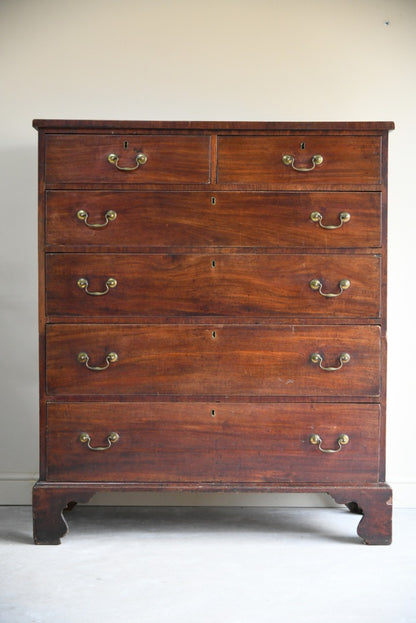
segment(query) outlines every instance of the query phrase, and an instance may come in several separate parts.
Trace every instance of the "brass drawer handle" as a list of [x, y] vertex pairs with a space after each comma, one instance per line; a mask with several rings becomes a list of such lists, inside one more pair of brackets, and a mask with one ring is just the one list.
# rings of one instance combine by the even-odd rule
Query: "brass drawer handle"
[[114, 363], [119, 359], [117, 353], [113, 352], [108, 353], [105, 359], [106, 362], [104, 366], [93, 366], [89, 365], [89, 355], [84, 352], [80, 352], [77, 356], [78, 362], [85, 364], [88, 370], [95, 371], [101, 371], [105, 370], [109, 367], [110, 363]]
[[119, 155], [112, 153], [108, 155], [108, 162], [114, 165], [118, 170], [123, 171], [133, 171], [137, 169], [142, 165], [146, 163], [148, 159], [144, 153], [140, 152], [136, 154], [136, 166], [132, 167], [122, 167], [118, 165], [119, 159]]
[[322, 225], [322, 214], [318, 211], [313, 211], [310, 216], [310, 220], [314, 222], [318, 222], [320, 227], [327, 230], [332, 230], [337, 229], [342, 227], [344, 223], [350, 222], [351, 217], [350, 213], [346, 212], [341, 212], [339, 215], [339, 224], [335, 225]]
[[112, 432], [107, 436], [107, 440], [108, 446], [101, 446], [95, 447], [91, 446], [91, 439], [89, 434], [85, 432], [80, 434], [79, 439], [81, 443], [87, 443], [88, 448], [93, 451], [104, 451], [109, 449], [112, 445], [118, 441], [120, 437], [118, 433]]
[[319, 364], [319, 366], [322, 370], [329, 371], [335, 371], [341, 369], [343, 365], [349, 363], [351, 359], [350, 353], [342, 353], [339, 357], [340, 366], [334, 367], [326, 367], [322, 365], [324, 359], [320, 354], [315, 352], [310, 357], [311, 362], [315, 364]]
[[78, 279], [77, 284], [79, 288], [85, 291], [87, 295], [94, 296], [102, 296], [108, 294], [109, 290], [116, 287], [117, 283], [116, 279], [111, 277], [107, 279], [106, 284], [106, 288], [104, 291], [100, 291], [96, 292], [90, 291], [88, 289], [89, 281], [83, 277]]
[[316, 165], [321, 165], [323, 162], [323, 156], [319, 154], [314, 155], [311, 159], [312, 163], [312, 167], [306, 168], [299, 168], [294, 165], [295, 158], [293, 155], [287, 154], [282, 156], [282, 162], [288, 166], [292, 166], [293, 169], [300, 172], [306, 172], [314, 170]]
[[108, 210], [105, 214], [105, 223], [88, 223], [88, 214], [85, 210], [81, 209], [77, 211], [77, 218], [82, 221], [83, 221], [86, 226], [90, 228], [102, 228], [107, 226], [110, 221], [114, 221], [117, 217], [117, 213], [113, 210]]
[[351, 283], [348, 279], [344, 279], [339, 282], [339, 292], [335, 293], [326, 293], [322, 291], [323, 283], [318, 279], [312, 279], [309, 284], [311, 289], [319, 292], [319, 294], [327, 298], [334, 298], [340, 296], [345, 290], [350, 289]]
[[312, 445], [318, 445], [319, 451], [326, 453], [336, 453], [341, 450], [343, 445], [349, 444], [349, 436], [345, 434], [341, 434], [337, 439], [338, 447], [337, 449], [326, 449], [322, 448], [322, 440], [318, 433], [310, 436], [309, 440]]

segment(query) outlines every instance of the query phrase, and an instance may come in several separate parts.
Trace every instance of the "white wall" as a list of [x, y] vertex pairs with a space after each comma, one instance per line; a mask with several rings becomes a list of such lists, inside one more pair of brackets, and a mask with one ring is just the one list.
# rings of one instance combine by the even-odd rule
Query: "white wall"
[[[416, 350], [413, 308], [416, 206], [413, 190], [416, 160], [416, 0], [400, 0], [152, 0], [0, 0], [1, 135], [0, 148], [1, 203], [0, 360], [0, 503], [30, 503], [30, 488], [37, 471], [38, 418], [37, 407], [36, 147], [37, 135], [31, 127], [32, 118], [264, 120], [314, 121], [327, 120], [394, 120], [397, 128], [390, 140], [390, 237], [388, 433], [388, 480], [394, 488], [396, 505], [416, 506], [416, 470], [413, 447], [416, 436], [416, 410], [411, 396], [416, 380]], [[290, 498], [238, 496], [237, 503], [292, 503]], [[169, 503], [199, 503], [199, 497], [168, 496]], [[212, 495], [204, 499], [213, 504], [232, 503], [236, 498]], [[297, 498], [295, 503], [321, 503], [320, 498]], [[134, 496], [134, 501], [149, 501], [149, 496]]]

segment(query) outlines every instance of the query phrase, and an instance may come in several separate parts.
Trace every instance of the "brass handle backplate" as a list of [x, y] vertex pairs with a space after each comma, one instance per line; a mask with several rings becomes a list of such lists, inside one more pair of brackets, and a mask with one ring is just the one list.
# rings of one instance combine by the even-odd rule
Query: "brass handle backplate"
[[107, 437], [107, 446], [91, 446], [91, 440], [90, 436], [86, 431], [80, 434], [79, 439], [81, 443], [86, 443], [88, 448], [93, 451], [104, 451], [109, 449], [112, 445], [118, 441], [120, 437], [118, 433], [112, 431]]
[[89, 359], [90, 359], [88, 354], [84, 352], [80, 352], [77, 356], [78, 362], [85, 364], [86, 368], [92, 371], [101, 371], [105, 370], [109, 367], [110, 363], [114, 363], [119, 359], [117, 353], [113, 352], [108, 353], [105, 359], [106, 362], [104, 366], [91, 366], [89, 363]]
[[77, 284], [79, 288], [85, 291], [87, 295], [94, 296], [101, 296], [106, 295], [109, 291], [117, 286], [117, 282], [115, 278], [109, 277], [106, 281], [106, 289], [103, 291], [89, 291], [88, 289], [89, 283], [87, 279], [82, 277], [77, 280]]
[[127, 172], [136, 170], [142, 165], [146, 164], [148, 157], [144, 153], [140, 152], [136, 156], [135, 161], [136, 159], [136, 166], [132, 167], [122, 167], [118, 165], [119, 160], [119, 156], [113, 153], [109, 154], [107, 159], [109, 163], [114, 165], [118, 170]]
[[335, 371], [341, 369], [343, 365], [349, 363], [351, 359], [350, 353], [342, 353], [339, 358], [340, 365], [335, 367], [326, 367], [322, 365], [324, 360], [324, 359], [319, 353], [315, 352], [310, 357], [311, 362], [315, 364], [319, 364], [319, 366], [322, 370], [329, 371]]
[[310, 443], [314, 445], [318, 445], [319, 451], [326, 453], [336, 453], [341, 450], [343, 445], [349, 444], [349, 436], [345, 434], [340, 435], [337, 440], [338, 448], [334, 449], [328, 449], [322, 448], [322, 441], [321, 437], [317, 434], [312, 434], [309, 439]]
[[322, 282], [318, 279], [314, 279], [310, 281], [309, 285], [312, 290], [317, 290], [321, 296], [328, 298], [334, 298], [340, 296], [345, 290], [350, 289], [351, 283], [348, 279], [344, 279], [339, 282], [339, 292], [333, 293], [326, 293], [322, 291], [323, 286]]
[[341, 212], [338, 216], [339, 220], [339, 224], [335, 225], [323, 225], [322, 223], [323, 215], [318, 211], [313, 211], [310, 215], [310, 220], [313, 222], [318, 222], [320, 227], [327, 230], [332, 230], [337, 229], [342, 227], [344, 223], [350, 222], [351, 217], [350, 213], [346, 212]]
[[316, 154], [311, 158], [312, 166], [308, 168], [304, 168], [296, 167], [294, 163], [295, 161], [295, 157], [289, 154], [285, 154], [282, 158], [283, 164], [290, 166], [295, 170], [301, 172], [306, 172], [314, 170], [317, 165], [321, 165], [324, 159], [322, 155]]
[[102, 228], [107, 226], [110, 221], [114, 221], [117, 217], [117, 213], [113, 210], [107, 210], [104, 216], [105, 218], [105, 223], [88, 223], [88, 214], [85, 210], [81, 209], [77, 211], [77, 218], [82, 221], [83, 221], [86, 226], [90, 228]]

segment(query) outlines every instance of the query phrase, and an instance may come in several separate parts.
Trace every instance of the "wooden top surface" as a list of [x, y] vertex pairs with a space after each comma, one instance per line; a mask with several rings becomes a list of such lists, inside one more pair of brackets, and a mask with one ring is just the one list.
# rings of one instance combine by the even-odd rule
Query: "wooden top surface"
[[258, 131], [287, 131], [291, 130], [306, 131], [340, 131], [369, 132], [390, 130], [394, 129], [394, 122], [389, 121], [319, 122], [281, 122], [225, 121], [164, 121], [88, 120], [67, 120], [35, 119], [32, 126], [38, 129], [67, 131], [76, 130], [141, 130], [159, 129], [164, 130], [209, 130], [220, 131], [235, 130]]

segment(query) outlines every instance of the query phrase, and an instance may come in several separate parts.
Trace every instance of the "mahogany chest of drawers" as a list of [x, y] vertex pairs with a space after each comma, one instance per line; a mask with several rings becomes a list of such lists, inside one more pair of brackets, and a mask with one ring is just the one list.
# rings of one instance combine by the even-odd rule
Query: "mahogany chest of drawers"
[[61, 512], [68, 504], [88, 501], [96, 491], [145, 491], [169, 489], [179, 491], [324, 492], [362, 516], [357, 532], [369, 545], [391, 542], [391, 489], [385, 482], [387, 140], [392, 123], [103, 122], [35, 120], [39, 135], [40, 478], [33, 491], [34, 542], [57, 544], [68, 528]]

